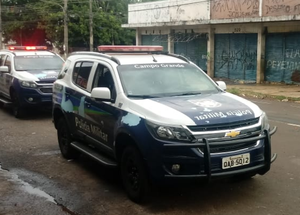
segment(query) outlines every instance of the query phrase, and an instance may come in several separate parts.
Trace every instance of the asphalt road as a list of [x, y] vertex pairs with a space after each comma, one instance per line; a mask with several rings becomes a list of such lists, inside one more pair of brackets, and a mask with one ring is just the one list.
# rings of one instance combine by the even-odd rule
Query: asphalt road
[[153, 192], [152, 201], [144, 205], [137, 205], [128, 200], [121, 185], [117, 171], [104, 168], [84, 156], [77, 161], [63, 159], [60, 154], [57, 143], [56, 132], [51, 121], [51, 115], [47, 113], [31, 113], [26, 119], [20, 120], [16, 119], [6, 110], [1, 107], [0, 112], [0, 215], [59, 215], [63, 214], [82, 215], [133, 215], [137, 214], [142, 215], [154, 214], [159, 215], [192, 215], [196, 214], [211, 215], [300, 215], [300, 104], [263, 100], [256, 100], [255, 102], [268, 114], [271, 125], [278, 127], [278, 131], [273, 137], [273, 151], [278, 153], [278, 158], [272, 166], [270, 172], [263, 176], [256, 176], [250, 180], [237, 182], [232, 180], [225, 180], [214, 182], [208, 185], [199, 183], [186, 186], [175, 186], [167, 188], [156, 188]]

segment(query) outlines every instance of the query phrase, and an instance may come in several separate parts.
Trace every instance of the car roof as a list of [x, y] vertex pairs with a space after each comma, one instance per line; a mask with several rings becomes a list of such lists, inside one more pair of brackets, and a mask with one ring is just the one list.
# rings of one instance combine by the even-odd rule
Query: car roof
[[79, 59], [83, 58], [98, 59], [103, 59], [103, 58], [107, 59], [111, 58], [115, 59], [112, 61], [117, 61], [121, 65], [143, 64], [147, 64], [168, 63], [189, 63], [185, 60], [171, 55], [163, 54], [146, 54], [140, 53], [142, 54], [130, 53], [131, 54], [125, 53], [111, 53], [103, 54], [96, 52], [77, 52], [72, 54], [69, 58], [71, 60]]

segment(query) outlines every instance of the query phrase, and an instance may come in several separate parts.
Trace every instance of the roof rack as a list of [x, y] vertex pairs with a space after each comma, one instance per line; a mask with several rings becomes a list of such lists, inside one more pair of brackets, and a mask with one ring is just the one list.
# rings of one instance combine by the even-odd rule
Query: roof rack
[[187, 62], [188, 63], [190, 64], [190, 61], [185, 57], [184, 56], [171, 53], [167, 53], [167, 55], [175, 57]]
[[85, 51], [76, 51], [78, 52], [73, 52], [68, 56], [77, 55], [83, 54], [85, 55], [96, 56], [105, 58], [113, 61], [119, 65], [121, 64], [119, 60], [114, 57], [104, 54], [97, 52], [93, 52], [89, 51], [91, 52]]
[[165, 53], [162, 46], [151, 46], [141, 45], [137, 46], [131, 45], [100, 45], [102, 46], [98, 46], [98, 51], [101, 53], [141, 53], [154, 54], [158, 54]]

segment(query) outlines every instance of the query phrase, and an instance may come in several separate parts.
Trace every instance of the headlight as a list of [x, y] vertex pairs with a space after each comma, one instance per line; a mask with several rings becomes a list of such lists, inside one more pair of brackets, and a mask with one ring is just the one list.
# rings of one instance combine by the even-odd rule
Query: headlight
[[28, 81], [20, 81], [21, 86], [31, 88], [36, 88], [37, 86], [34, 82]]
[[269, 130], [270, 128], [269, 121], [268, 123], [268, 118], [265, 112], [263, 112], [261, 116], [262, 130]]
[[170, 126], [160, 125], [147, 121], [146, 123], [149, 130], [156, 138], [166, 140], [182, 142], [191, 142], [195, 139], [193, 137], [187, 130], [180, 126], [176, 127]]

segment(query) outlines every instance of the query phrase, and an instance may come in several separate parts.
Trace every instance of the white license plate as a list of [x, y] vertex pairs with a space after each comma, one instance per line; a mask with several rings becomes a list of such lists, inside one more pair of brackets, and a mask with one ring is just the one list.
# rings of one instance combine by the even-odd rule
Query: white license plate
[[244, 154], [238, 155], [237, 156], [225, 157], [222, 159], [222, 169], [227, 169], [236, 167], [245, 165], [250, 164], [250, 154], [248, 153]]

